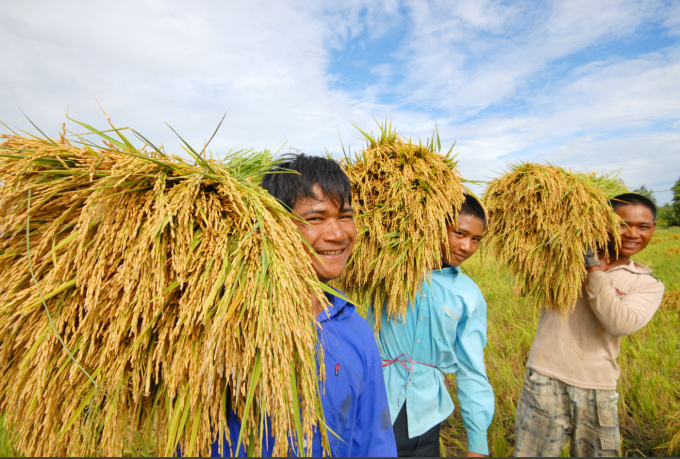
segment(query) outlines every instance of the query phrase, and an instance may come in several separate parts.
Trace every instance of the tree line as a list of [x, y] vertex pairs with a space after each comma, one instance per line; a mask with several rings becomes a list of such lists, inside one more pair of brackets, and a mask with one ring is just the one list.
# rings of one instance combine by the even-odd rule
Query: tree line
[[650, 199], [658, 208], [658, 214], [657, 218], [659, 225], [667, 227], [672, 226], [680, 226], [680, 177], [671, 189], [673, 193], [673, 197], [670, 203], [659, 206], [652, 191], [643, 186], [633, 191]]

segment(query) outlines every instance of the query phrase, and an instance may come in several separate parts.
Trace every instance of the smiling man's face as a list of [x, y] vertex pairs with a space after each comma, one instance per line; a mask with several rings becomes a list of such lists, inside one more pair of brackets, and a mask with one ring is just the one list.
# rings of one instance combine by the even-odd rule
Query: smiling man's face
[[477, 217], [467, 214], [461, 214], [458, 218], [458, 225], [451, 224], [447, 225], [448, 243], [448, 251], [447, 253], [445, 244], [441, 244], [442, 256], [442, 260], [453, 266], [459, 266], [476, 252], [483, 237], [484, 233], [484, 222]]
[[619, 248], [619, 258], [624, 257], [631, 257], [645, 248], [649, 243], [655, 231], [656, 225], [652, 211], [645, 206], [628, 204], [620, 207], [615, 211], [621, 218], [625, 224], [621, 223], [621, 245]]
[[354, 217], [354, 213], [349, 203], [345, 202], [341, 209], [333, 199], [326, 197], [318, 184], [312, 188], [316, 198], [302, 198], [295, 204], [293, 211], [305, 221], [294, 221], [315, 252], [310, 254], [313, 266], [319, 280], [326, 283], [341, 276], [352, 252], [357, 233]]

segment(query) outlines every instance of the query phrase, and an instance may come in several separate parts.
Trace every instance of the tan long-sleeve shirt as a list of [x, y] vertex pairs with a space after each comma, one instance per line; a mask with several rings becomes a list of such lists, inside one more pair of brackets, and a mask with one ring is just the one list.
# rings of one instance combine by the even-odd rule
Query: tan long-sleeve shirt
[[572, 311], [567, 313], [563, 319], [558, 312], [542, 309], [537, 332], [530, 351], [527, 367], [541, 374], [580, 388], [593, 389], [615, 390], [620, 371], [616, 361], [620, 347], [620, 337], [628, 335], [640, 329], [650, 321], [661, 303], [664, 291], [663, 283], [651, 276], [651, 269], [632, 261], [627, 265], [616, 267], [605, 272], [595, 271], [588, 274], [582, 293]]

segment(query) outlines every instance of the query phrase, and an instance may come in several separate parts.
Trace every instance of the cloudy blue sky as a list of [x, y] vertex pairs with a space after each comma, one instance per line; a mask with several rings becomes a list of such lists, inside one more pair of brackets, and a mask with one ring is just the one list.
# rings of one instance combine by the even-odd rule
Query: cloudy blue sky
[[350, 0], [192, 1], [167, 0], [69, 1], [24, 0], [3, 2], [0, 11], [0, 119], [12, 127], [31, 128], [20, 108], [46, 132], [57, 133], [68, 109], [70, 116], [105, 128], [106, 122], [93, 96], [97, 98], [117, 126], [131, 126], [170, 151], [180, 152], [179, 143], [165, 123], [200, 146], [226, 111], [225, 123], [211, 146], [218, 151], [247, 148], [296, 149], [311, 153], [342, 153], [340, 138], [353, 149], [361, 146], [352, 123], [368, 130], [375, 126], [373, 118], [392, 118], [401, 134], [414, 138], [429, 136], [437, 122], [443, 142], [455, 143], [463, 174], [469, 180], [486, 180], [499, 174], [509, 162], [524, 160], [553, 163], [578, 170], [623, 170], [621, 176], [632, 189], [643, 184], [654, 190], [660, 203], [671, 200], [670, 186], [680, 177], [680, 2], [655, 0], [445, 1]]

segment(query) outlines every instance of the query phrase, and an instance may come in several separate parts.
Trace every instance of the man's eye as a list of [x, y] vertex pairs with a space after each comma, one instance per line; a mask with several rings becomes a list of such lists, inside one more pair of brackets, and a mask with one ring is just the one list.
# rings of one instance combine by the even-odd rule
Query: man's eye
[[354, 217], [351, 215], [348, 215], [340, 217], [340, 219], [345, 221], [349, 221], [353, 220]]

